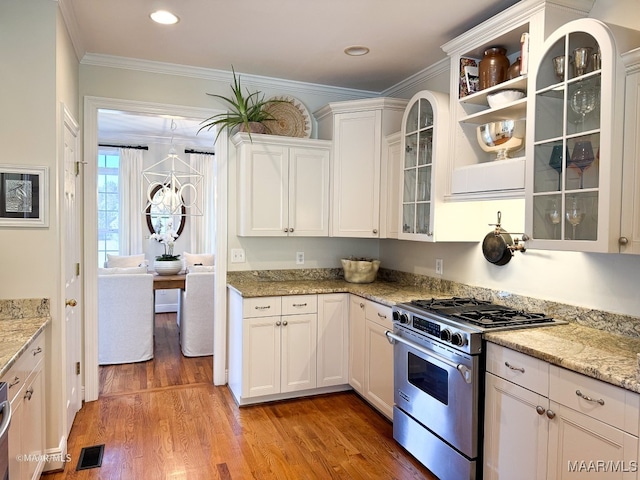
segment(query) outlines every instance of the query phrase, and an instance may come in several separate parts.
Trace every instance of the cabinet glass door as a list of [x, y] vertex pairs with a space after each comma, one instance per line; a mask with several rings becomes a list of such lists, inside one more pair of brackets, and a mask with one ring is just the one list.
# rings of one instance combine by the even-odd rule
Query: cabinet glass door
[[601, 98], [601, 54], [599, 46], [594, 37], [584, 32], [572, 32], [562, 37], [548, 49], [541, 62], [536, 81], [536, 97], [533, 187], [533, 237], [539, 239], [597, 241], [600, 166]]
[[421, 98], [411, 106], [404, 126], [405, 145], [403, 177], [402, 212], [402, 233], [426, 234], [430, 235], [432, 192], [433, 135], [434, 121], [433, 108], [428, 100]]

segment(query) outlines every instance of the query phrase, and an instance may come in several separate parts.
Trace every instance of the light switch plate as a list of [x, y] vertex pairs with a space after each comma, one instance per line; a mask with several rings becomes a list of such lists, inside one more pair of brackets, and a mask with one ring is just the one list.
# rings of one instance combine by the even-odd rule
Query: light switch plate
[[304, 252], [296, 252], [296, 264], [300, 265], [304, 264]]
[[442, 275], [443, 273], [443, 259], [436, 259], [435, 268], [436, 274]]

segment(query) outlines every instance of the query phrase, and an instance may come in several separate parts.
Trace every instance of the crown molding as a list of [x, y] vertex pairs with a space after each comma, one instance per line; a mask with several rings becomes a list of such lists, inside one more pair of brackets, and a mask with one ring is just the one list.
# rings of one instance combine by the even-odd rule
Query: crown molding
[[82, 37], [78, 28], [78, 25], [73, 8], [70, 3], [70, 0], [57, 0], [58, 5], [75, 53], [77, 59], [79, 60], [84, 56], [85, 52], [84, 45], [82, 41]]
[[382, 96], [389, 97], [409, 98], [414, 94], [416, 90], [422, 90], [425, 83], [432, 79], [444, 74], [448, 76], [450, 68], [450, 59], [447, 57], [424, 69], [380, 93]]
[[[228, 71], [160, 62], [124, 57], [87, 53], [82, 58], [81, 65], [86, 65], [133, 70], [151, 73], [181, 76], [205, 80], [229, 83], [233, 78], [232, 73]], [[350, 100], [379, 96], [378, 92], [323, 85], [255, 75], [236, 72], [237, 74], [242, 75], [243, 83], [262, 89], [284, 90], [290, 93], [328, 95], [337, 99]]]

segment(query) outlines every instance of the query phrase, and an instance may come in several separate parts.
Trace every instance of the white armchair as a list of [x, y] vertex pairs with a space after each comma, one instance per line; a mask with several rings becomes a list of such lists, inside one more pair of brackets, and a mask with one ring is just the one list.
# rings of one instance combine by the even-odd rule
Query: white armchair
[[111, 273], [98, 275], [98, 313], [99, 365], [128, 363], [144, 361], [153, 358], [154, 337], [153, 275], [148, 273]]
[[179, 297], [178, 314], [178, 321], [180, 336], [180, 344], [183, 355], [188, 357], [213, 355], [214, 292], [215, 273], [211, 271], [196, 271], [186, 273], [185, 289]]

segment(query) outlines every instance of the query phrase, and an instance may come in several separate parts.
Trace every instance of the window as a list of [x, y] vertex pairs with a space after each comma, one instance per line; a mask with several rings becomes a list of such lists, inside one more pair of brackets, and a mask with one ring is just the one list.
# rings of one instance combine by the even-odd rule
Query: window
[[120, 209], [119, 186], [119, 169], [120, 159], [118, 149], [99, 148], [98, 158], [98, 266], [103, 267], [107, 259], [107, 254], [119, 254], [119, 227]]

